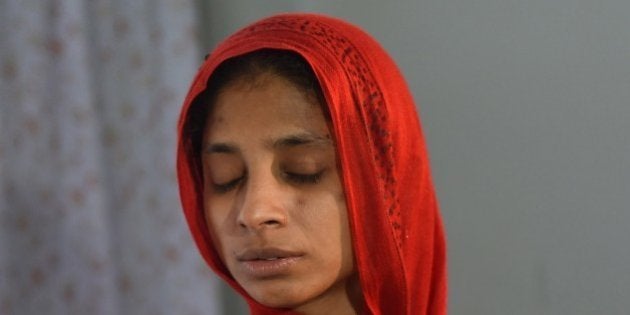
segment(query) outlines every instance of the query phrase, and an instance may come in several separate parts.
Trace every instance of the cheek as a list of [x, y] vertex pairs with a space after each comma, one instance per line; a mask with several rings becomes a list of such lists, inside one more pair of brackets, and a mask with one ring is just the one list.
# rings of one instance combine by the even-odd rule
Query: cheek
[[326, 198], [320, 199], [313, 209], [314, 214], [311, 216], [310, 233], [305, 233], [311, 248], [316, 255], [316, 264], [318, 272], [311, 274], [312, 282], [304, 281], [320, 289], [322, 285], [330, 286], [337, 282], [342, 280], [355, 273], [354, 255], [353, 251], [351, 234], [347, 216], [345, 201], [342, 194], [331, 194]]
[[224, 258], [225, 254], [223, 250], [225, 248], [230, 248], [229, 244], [225, 244], [228, 240], [226, 236], [229, 232], [226, 224], [228, 221], [229, 211], [226, 210], [226, 206], [215, 200], [206, 200], [204, 203], [204, 212], [206, 225], [211, 236], [213, 245], [223, 261], [225, 262]]
[[339, 257], [346, 252], [350, 245], [350, 236], [349, 227], [346, 210], [345, 199], [343, 193], [333, 192], [328, 192], [324, 194], [316, 194], [298, 199], [299, 213], [299, 217], [294, 218], [294, 222], [296, 222], [303, 228], [305, 236], [311, 240], [311, 246], [318, 246], [318, 251], [325, 255], [332, 255]]
[[209, 229], [213, 229], [218, 232], [221, 231], [225, 231], [228, 227], [232, 215], [235, 215], [232, 210], [234, 206], [236, 196], [232, 192], [225, 194], [216, 194], [210, 184], [205, 184], [204, 193], [204, 199], [203, 203], [206, 222]]

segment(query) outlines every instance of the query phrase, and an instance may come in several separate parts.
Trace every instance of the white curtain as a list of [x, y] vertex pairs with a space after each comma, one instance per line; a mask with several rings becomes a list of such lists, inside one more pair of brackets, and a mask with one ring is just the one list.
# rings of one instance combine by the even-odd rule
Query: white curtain
[[199, 54], [195, 8], [193, 0], [97, 0], [93, 1], [71, 0], [2, 0], [0, 7], [0, 314], [218, 314], [216, 282], [195, 249], [181, 214], [174, 169], [175, 129], [181, 102], [201, 58]]

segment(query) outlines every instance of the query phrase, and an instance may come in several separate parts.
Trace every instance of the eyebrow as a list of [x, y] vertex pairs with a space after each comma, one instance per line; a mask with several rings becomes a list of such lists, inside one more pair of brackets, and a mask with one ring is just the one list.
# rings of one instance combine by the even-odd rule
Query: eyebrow
[[327, 137], [304, 132], [297, 134], [289, 135], [279, 138], [271, 142], [269, 146], [275, 149], [289, 148], [303, 145], [326, 146], [332, 146], [333, 143], [329, 136]]
[[[265, 144], [266, 147], [273, 149], [285, 149], [304, 145], [315, 146], [333, 146], [333, 143], [330, 137], [317, 135], [305, 132], [306, 133], [301, 133], [284, 136], [277, 139], [272, 139]], [[210, 143], [203, 152], [208, 153], [224, 153], [228, 154], [239, 153], [240, 151], [237, 145], [227, 142]]]
[[209, 145], [208, 145], [204, 151], [206, 153], [237, 153], [240, 151], [236, 145], [229, 143], [213, 143]]

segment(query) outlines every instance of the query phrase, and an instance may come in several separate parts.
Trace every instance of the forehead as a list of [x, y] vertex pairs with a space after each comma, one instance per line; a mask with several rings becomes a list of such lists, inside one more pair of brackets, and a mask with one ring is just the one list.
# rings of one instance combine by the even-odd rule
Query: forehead
[[217, 138], [232, 137], [244, 134], [251, 136], [258, 136], [263, 134], [272, 135], [289, 131], [306, 131], [320, 133], [328, 133], [328, 126], [326, 122], [322, 105], [312, 93], [299, 87], [280, 76], [269, 74], [264, 74], [252, 80], [241, 80], [230, 84], [219, 91], [213, 103], [207, 119], [204, 137]]

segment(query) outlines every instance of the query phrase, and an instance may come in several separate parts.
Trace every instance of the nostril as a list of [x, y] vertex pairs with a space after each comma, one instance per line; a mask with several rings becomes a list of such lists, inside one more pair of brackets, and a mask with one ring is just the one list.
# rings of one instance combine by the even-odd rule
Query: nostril
[[268, 228], [274, 228], [278, 227], [282, 225], [282, 221], [275, 219], [270, 219], [266, 220], [239, 220], [238, 224], [240, 228], [247, 229], [258, 230]]
[[280, 222], [276, 220], [269, 220], [262, 222], [261, 226], [262, 225], [269, 226], [273, 226], [280, 225]]

